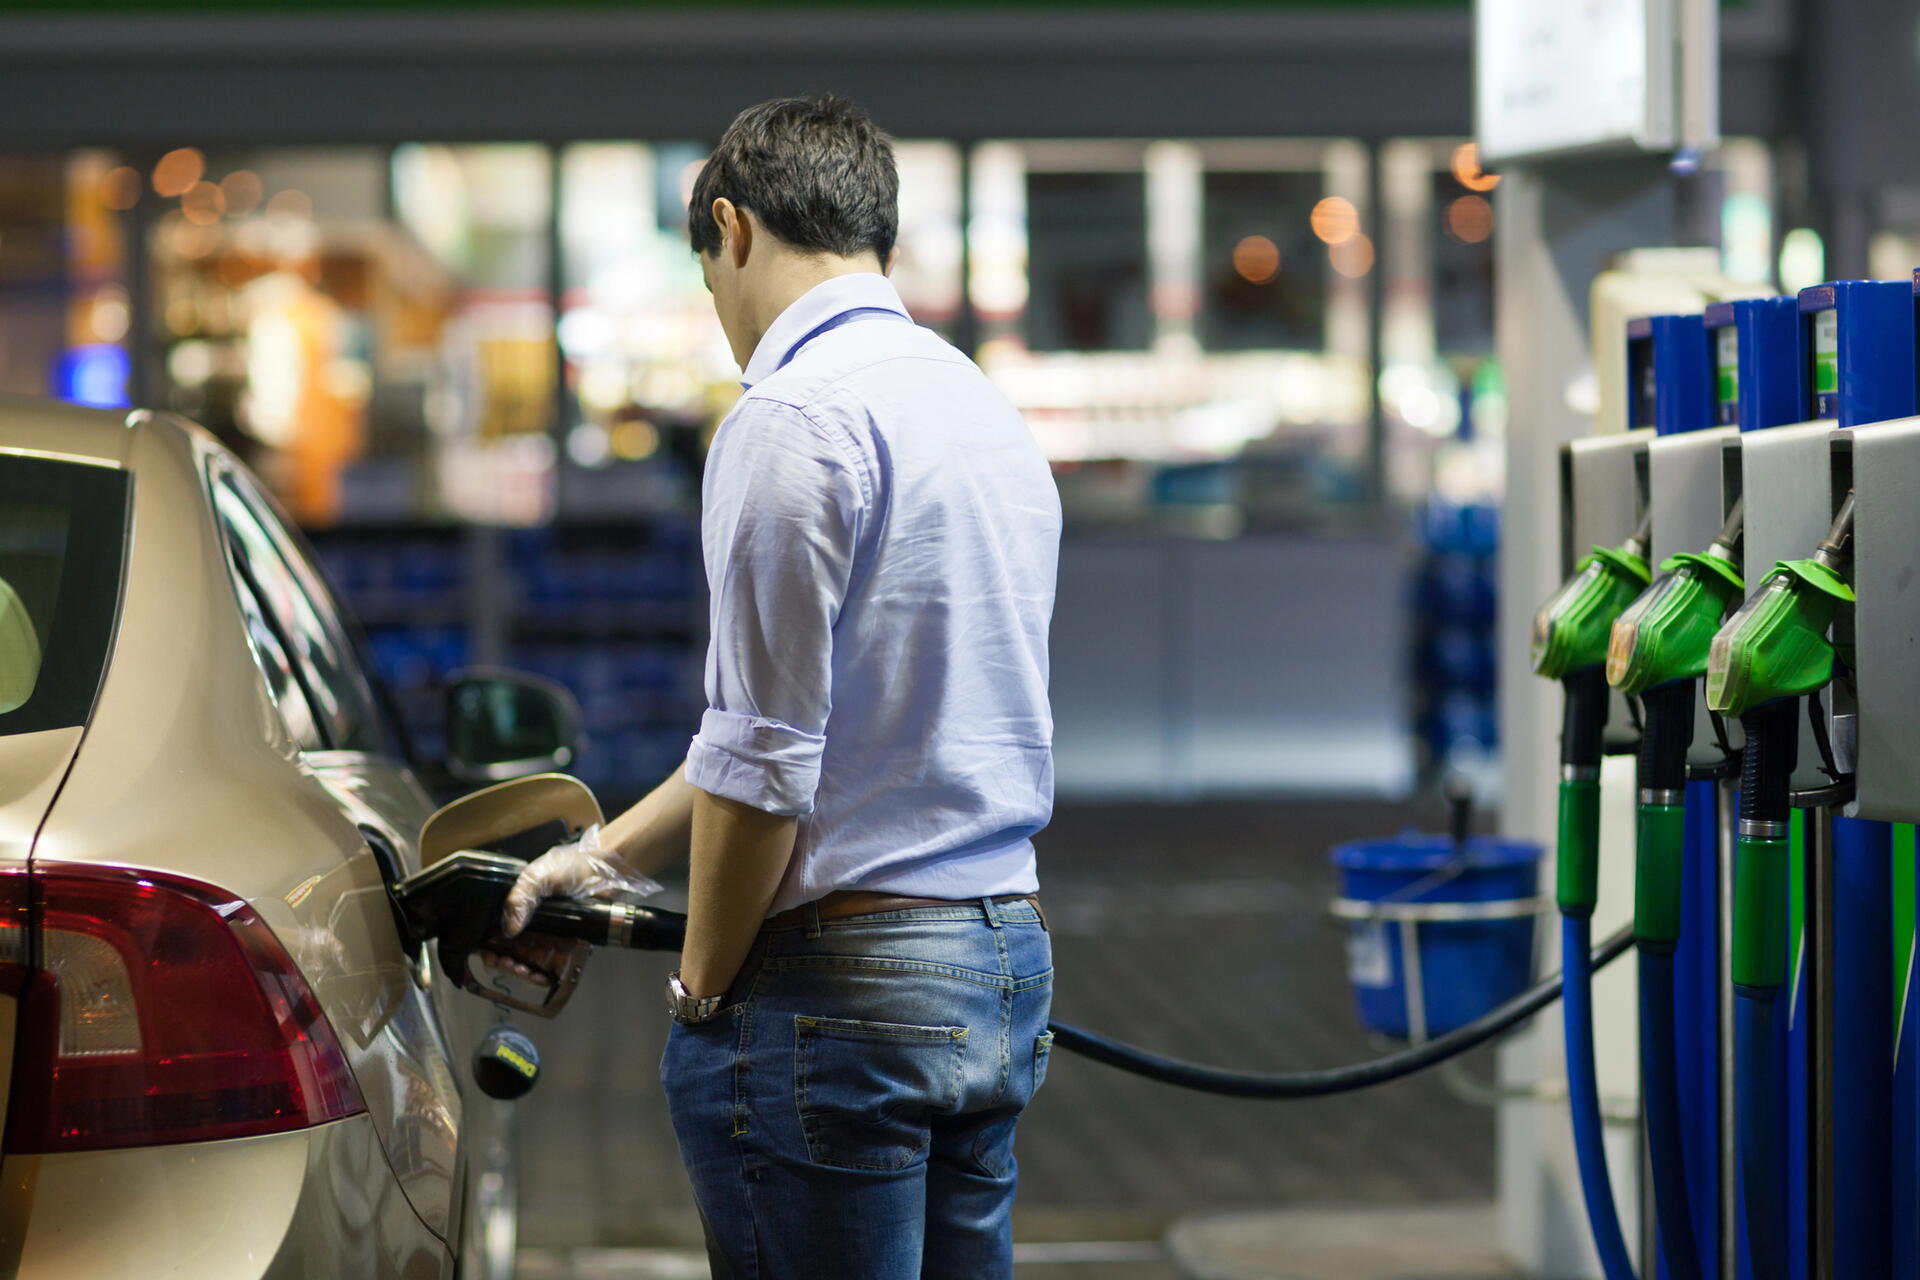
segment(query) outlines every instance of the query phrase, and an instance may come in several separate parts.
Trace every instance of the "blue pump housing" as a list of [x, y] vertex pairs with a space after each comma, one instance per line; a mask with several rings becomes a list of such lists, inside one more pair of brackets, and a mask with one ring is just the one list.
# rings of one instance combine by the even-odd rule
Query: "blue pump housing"
[[1715, 420], [1718, 425], [1736, 425], [1742, 432], [1793, 423], [1806, 419], [1808, 363], [1803, 326], [1795, 296], [1724, 301], [1708, 305], [1703, 318], [1715, 364]]
[[[1916, 397], [1915, 313], [1912, 285], [1905, 281], [1853, 281], [1831, 282], [1800, 291], [1797, 301], [1803, 327], [1811, 418], [1835, 418], [1843, 429], [1914, 415]], [[1832, 374], [1823, 379], [1819, 334], [1824, 312], [1833, 312], [1834, 345]]]
[[1714, 426], [1713, 367], [1709, 342], [1702, 316], [1696, 314], [1655, 315], [1628, 321], [1627, 332], [1629, 428], [1653, 427], [1659, 436]]
[[[1835, 1180], [1832, 1210], [1833, 1275], [1892, 1276], [1894, 1272], [1894, 1119], [1890, 891], [1891, 827], [1884, 823], [1835, 818], [1833, 834], [1834, 1077], [1832, 1146]], [[1920, 395], [1916, 382], [1916, 307], [1913, 281], [1854, 281], [1828, 283], [1801, 291], [1796, 301], [1801, 321], [1806, 414], [1852, 428], [1914, 415]], [[1793, 1015], [1789, 1039], [1791, 1250], [1797, 1280], [1809, 1246], [1806, 1060], [1808, 1015], [1804, 951], [1796, 968]]]

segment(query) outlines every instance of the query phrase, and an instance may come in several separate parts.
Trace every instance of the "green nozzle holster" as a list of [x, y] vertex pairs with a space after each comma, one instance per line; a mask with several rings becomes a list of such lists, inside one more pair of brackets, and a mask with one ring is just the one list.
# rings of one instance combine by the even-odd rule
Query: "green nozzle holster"
[[1642, 804], [1637, 814], [1636, 851], [1635, 938], [1643, 945], [1671, 948], [1680, 937], [1685, 813], [1684, 805]]
[[1741, 837], [1737, 841], [1734, 895], [1734, 930], [1731, 975], [1735, 985], [1750, 987], [1779, 987], [1786, 982], [1787, 970], [1788, 903], [1790, 884], [1790, 840]]

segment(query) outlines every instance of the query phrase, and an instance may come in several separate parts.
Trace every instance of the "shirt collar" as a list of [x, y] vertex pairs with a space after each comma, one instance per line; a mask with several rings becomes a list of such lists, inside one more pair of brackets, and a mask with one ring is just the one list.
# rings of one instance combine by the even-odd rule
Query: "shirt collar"
[[742, 385], [749, 388], [784, 366], [807, 341], [842, 315], [859, 310], [886, 310], [911, 319], [892, 284], [884, 275], [862, 272], [833, 277], [813, 287], [792, 303], [777, 317], [757, 346], [745, 368]]

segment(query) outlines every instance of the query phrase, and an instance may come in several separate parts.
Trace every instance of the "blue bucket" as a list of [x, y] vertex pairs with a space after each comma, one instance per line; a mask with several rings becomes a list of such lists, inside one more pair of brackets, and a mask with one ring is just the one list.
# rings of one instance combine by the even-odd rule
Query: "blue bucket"
[[[1469, 839], [1463, 868], [1453, 875], [1442, 874], [1455, 862], [1456, 850], [1449, 838], [1408, 832], [1394, 838], [1350, 842], [1336, 847], [1330, 856], [1340, 872], [1343, 896], [1351, 904], [1410, 904], [1526, 902], [1537, 896], [1541, 847], [1529, 842], [1480, 837]], [[1470, 1022], [1526, 989], [1533, 970], [1535, 914], [1528, 912], [1505, 918], [1465, 921], [1428, 920], [1418, 923], [1419, 957], [1428, 1035], [1440, 1035]], [[1396, 920], [1353, 919], [1348, 948], [1349, 972], [1361, 1021], [1374, 1032], [1402, 1039], [1410, 1035], [1402, 925]]]

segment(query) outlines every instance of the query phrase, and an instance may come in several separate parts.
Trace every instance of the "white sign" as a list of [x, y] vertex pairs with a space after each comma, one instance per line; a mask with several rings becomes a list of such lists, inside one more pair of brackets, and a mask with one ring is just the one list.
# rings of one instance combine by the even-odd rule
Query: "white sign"
[[1668, 150], [1681, 146], [1706, 146], [1717, 140], [1717, 0], [1477, 0], [1475, 11], [1476, 123], [1482, 164], [1582, 150]]

